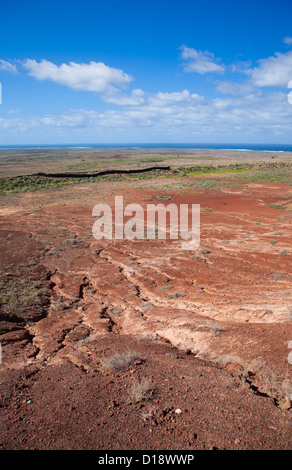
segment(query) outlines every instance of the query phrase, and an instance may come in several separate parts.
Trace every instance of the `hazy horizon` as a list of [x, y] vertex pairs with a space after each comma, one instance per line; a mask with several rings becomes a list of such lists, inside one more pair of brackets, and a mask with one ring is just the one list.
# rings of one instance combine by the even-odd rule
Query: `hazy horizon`
[[172, 150], [216, 150], [251, 151], [276, 152], [280, 153], [287, 152], [292, 152], [292, 144], [283, 144], [235, 143], [151, 143], [130, 142], [126, 143], [67, 143], [63, 144], [59, 143], [50, 144], [46, 143], [42, 144], [26, 144], [0, 145], [0, 149], [4, 150], [15, 149], [56, 149], [60, 148], [69, 149], [123, 149], [127, 149]]

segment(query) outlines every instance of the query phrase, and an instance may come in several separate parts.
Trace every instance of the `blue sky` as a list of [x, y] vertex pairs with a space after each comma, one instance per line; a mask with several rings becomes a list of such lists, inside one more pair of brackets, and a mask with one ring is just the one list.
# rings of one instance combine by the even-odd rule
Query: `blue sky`
[[2, 87], [2, 102], [0, 106], [0, 145], [31, 144], [162, 142], [200, 143], [204, 142], [241, 143], [292, 143], [292, 82], [292, 4], [290, 0], [218, 1], [131, 1], [53, 0], [41, 2], [37, 1], [2, 0], [0, 10], [0, 80]]

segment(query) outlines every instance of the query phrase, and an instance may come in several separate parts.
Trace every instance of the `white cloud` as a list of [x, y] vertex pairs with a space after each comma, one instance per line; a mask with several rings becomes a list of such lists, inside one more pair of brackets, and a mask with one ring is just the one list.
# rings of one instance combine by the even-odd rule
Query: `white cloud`
[[283, 42], [287, 45], [292, 45], [292, 37], [290, 37], [288, 36], [284, 38]]
[[[292, 93], [291, 91], [288, 95], [288, 103], [292, 105]], [[289, 89], [292, 88], [292, 80], [288, 83], [288, 87]]]
[[16, 65], [2, 59], [0, 59], [0, 71], [10, 72], [11, 73], [17, 73], [17, 70]]
[[149, 104], [152, 106], [159, 106], [157, 107], [176, 105], [189, 102], [196, 102], [202, 99], [199, 95], [195, 94], [191, 94], [188, 90], [184, 90], [180, 92], [173, 92], [169, 93], [163, 92], [159, 92], [153, 95], [149, 99]]
[[70, 130], [75, 132], [80, 129], [88, 129], [92, 123], [95, 123], [98, 116], [98, 113], [94, 111], [78, 110], [70, 110], [61, 114], [47, 115], [39, 117], [20, 118], [18, 117], [5, 119], [0, 117], [0, 126], [5, 130], [17, 135], [19, 132], [24, 133], [33, 132], [37, 130], [44, 130], [46, 133], [51, 130], [58, 131]]
[[249, 74], [252, 63], [251, 61], [238, 61], [236, 62], [230, 66], [231, 71], [234, 73]]
[[235, 96], [238, 96], [247, 95], [255, 92], [255, 87], [250, 83], [240, 83], [229, 81], [221, 81], [217, 82], [216, 90], [223, 94]]
[[231, 82], [223, 82], [217, 86], [226, 92], [226, 96], [207, 100], [186, 90], [170, 93], [159, 92], [147, 95], [140, 92], [145, 102], [139, 105], [135, 103], [124, 104], [123, 108], [100, 111], [76, 110], [68, 110], [67, 112], [36, 117], [22, 118], [15, 116], [0, 119], [0, 135], [6, 136], [11, 135], [12, 140], [22, 132], [22, 136], [38, 135], [51, 136], [57, 140], [61, 137], [72, 140], [72, 136], [80, 141], [104, 141], [108, 138], [112, 139], [114, 134], [117, 141], [144, 139], [148, 138], [153, 141], [163, 139], [171, 141], [175, 139], [200, 140], [214, 138], [239, 140], [243, 138], [248, 139], [259, 136], [265, 136], [269, 139], [276, 135], [290, 136], [292, 127], [292, 117], [291, 108], [287, 99], [288, 94], [282, 91], [274, 92], [255, 88], [250, 85], [237, 85]]
[[259, 60], [259, 66], [254, 68], [250, 70], [251, 77], [253, 82], [256, 86], [263, 87], [268, 86], [283, 87], [287, 87], [288, 82], [292, 79], [292, 50], [284, 54], [282, 53], [276, 53], [275, 56], [264, 59]]
[[287, 100], [287, 96], [284, 92], [271, 93], [247, 87], [246, 89], [241, 89], [239, 94], [235, 96], [205, 100], [201, 97], [193, 97], [188, 91], [173, 93], [158, 93], [149, 97], [147, 102], [142, 106], [128, 108], [122, 111], [105, 112], [99, 117], [101, 125], [108, 129], [113, 126], [124, 127], [124, 133], [133, 127], [136, 132], [143, 130], [158, 135], [172, 138], [176, 135], [188, 136], [188, 140], [197, 135], [205, 136], [209, 134], [218, 135], [230, 135], [233, 139], [236, 134], [240, 137], [247, 135], [266, 134], [270, 137], [274, 134], [289, 134], [292, 127], [292, 115]]
[[169, 93], [165, 92], [158, 92], [154, 94], [146, 95], [144, 91], [140, 89], [134, 89], [129, 96], [118, 92], [110, 93], [102, 95], [102, 99], [106, 102], [130, 107], [132, 106], [136, 107], [144, 104], [147, 102], [146, 106], [150, 109], [159, 108], [166, 108], [171, 106], [180, 105], [184, 102], [196, 102], [202, 99], [199, 95], [195, 94], [191, 94], [188, 90], [184, 90], [180, 92], [173, 92]]
[[23, 65], [30, 75], [39, 80], [50, 80], [69, 87], [76, 90], [81, 90], [105, 93], [106, 92], [110, 93], [115, 91], [117, 86], [122, 87], [129, 84], [134, 79], [130, 76], [119, 69], [112, 68], [100, 62], [94, 62], [92, 61], [88, 64], [81, 64], [72, 62], [58, 66], [51, 62], [46, 60], [43, 60], [39, 63], [32, 59], [28, 59], [24, 61]]
[[[291, 62], [292, 51], [285, 54], [279, 54], [259, 61], [258, 66], [249, 70], [250, 78], [241, 84], [231, 81], [216, 81], [217, 98], [208, 99], [184, 89], [179, 91], [148, 93], [140, 89], [135, 89], [128, 93], [122, 89], [131, 82], [132, 78], [121, 70], [110, 68], [101, 63], [77, 64], [72, 62], [59, 66], [44, 60], [38, 63], [34, 60], [27, 60], [24, 64], [29, 74], [39, 80], [51, 80], [77, 90], [87, 90], [101, 93], [101, 97], [104, 101], [122, 107], [103, 111], [69, 110], [59, 114], [25, 117], [11, 115], [0, 119], [0, 137], [10, 136], [11, 140], [23, 135], [28, 141], [30, 136], [42, 136], [57, 141], [61, 138], [69, 141], [76, 140], [80, 135], [79, 141], [100, 141], [104, 142], [108, 139], [119, 141], [132, 140], [151, 141], [198, 140], [223, 139], [235, 141], [245, 139], [279, 136], [290, 137], [292, 128], [291, 97], [283, 90], [276, 92], [263, 87], [268, 86], [292, 86]], [[225, 68], [216, 62], [212, 54], [184, 47], [182, 57], [188, 61], [188, 66], [199, 73], [206, 73], [211, 71], [222, 72]]]
[[144, 91], [140, 89], [135, 89], [130, 93], [132, 94], [128, 95], [122, 94], [117, 91], [112, 91], [109, 93], [102, 95], [102, 99], [106, 102], [107, 102], [123, 106], [136, 106], [140, 105], [144, 103]]
[[211, 73], [218, 73], [220, 74], [224, 72], [225, 68], [221, 65], [217, 63], [212, 52], [206, 51], [202, 52], [202, 51], [187, 47], [184, 44], [181, 48], [181, 56], [186, 62], [184, 69], [187, 72], [195, 72], [200, 74]]
[[19, 114], [20, 112], [20, 110], [16, 109], [10, 109], [6, 110], [6, 113], [9, 114]]

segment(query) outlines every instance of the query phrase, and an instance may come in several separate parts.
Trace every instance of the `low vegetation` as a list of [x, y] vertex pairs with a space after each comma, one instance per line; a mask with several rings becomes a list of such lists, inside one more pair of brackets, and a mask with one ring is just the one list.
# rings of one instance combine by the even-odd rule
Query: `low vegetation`
[[136, 381], [130, 386], [129, 391], [129, 397], [132, 404], [136, 404], [137, 403], [147, 399], [151, 396], [153, 392], [150, 381], [147, 379], [143, 379], [140, 381]]
[[33, 280], [12, 278], [7, 281], [0, 281], [0, 320], [13, 321], [27, 321], [39, 319], [44, 315], [44, 308], [48, 302], [48, 293], [47, 288], [42, 285], [41, 282]]
[[267, 205], [269, 206], [267, 207], [278, 209], [284, 209], [284, 208], [281, 204], [277, 203], [272, 203]]
[[101, 365], [104, 370], [114, 371], [118, 371], [126, 368], [135, 363], [136, 361], [141, 360], [141, 358], [139, 354], [135, 352], [131, 351], [126, 351], [128, 352], [118, 352], [111, 356], [102, 360]]
[[[225, 186], [236, 185], [241, 186], [240, 181], [280, 182], [292, 185], [292, 169], [290, 164], [264, 163], [266, 164], [238, 164], [213, 166], [212, 164], [208, 165], [196, 165], [196, 166], [159, 169], [155, 169], [146, 172], [122, 173], [115, 173], [96, 176], [96, 171], [102, 171], [103, 167], [88, 172], [88, 176], [77, 176], [68, 175], [68, 177], [54, 177], [53, 172], [51, 176], [31, 175], [12, 177], [0, 177], [0, 194], [12, 192], [23, 192], [53, 189], [66, 185], [82, 183], [87, 183], [99, 180], [104, 181], [134, 181], [156, 179], [161, 177], [176, 178], [187, 177], [183, 183], [188, 187], [194, 187], [197, 189], [215, 188]], [[144, 159], [137, 159], [133, 166], [133, 170], [137, 171], [137, 163], [153, 163], [163, 161], [158, 157], [147, 157]], [[88, 163], [81, 162], [71, 166], [78, 168], [85, 166], [88, 168]], [[171, 200], [171, 196], [162, 196], [157, 199]], [[268, 207], [283, 208], [278, 205], [272, 205]], [[107, 168], [113, 171], [113, 166]], [[115, 165], [112, 160], [110, 165]], [[170, 184], [169, 188], [175, 187]], [[126, 165], [126, 160], [122, 162]]]

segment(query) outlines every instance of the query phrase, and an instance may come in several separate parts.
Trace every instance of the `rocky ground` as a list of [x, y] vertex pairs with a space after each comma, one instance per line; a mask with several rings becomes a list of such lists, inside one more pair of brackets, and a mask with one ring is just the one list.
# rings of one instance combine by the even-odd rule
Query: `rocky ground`
[[[282, 184], [253, 182], [215, 187], [180, 187], [181, 181], [172, 181], [171, 189], [163, 189], [157, 183], [113, 182], [103, 184], [99, 182], [62, 189], [21, 194], [4, 201], [1, 222], [1, 299], [0, 341], [2, 348], [2, 363], [0, 367], [0, 448], [5, 449], [167, 449], [190, 450], [215, 449], [291, 450], [291, 365], [288, 346], [292, 339], [291, 204], [291, 188]], [[201, 241], [198, 250], [182, 250], [179, 240], [95, 240], [92, 235], [92, 207], [99, 202], [106, 202], [113, 207], [115, 195], [124, 195], [125, 205], [134, 201], [145, 207], [147, 203], [201, 204]]]

